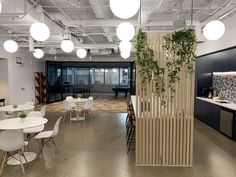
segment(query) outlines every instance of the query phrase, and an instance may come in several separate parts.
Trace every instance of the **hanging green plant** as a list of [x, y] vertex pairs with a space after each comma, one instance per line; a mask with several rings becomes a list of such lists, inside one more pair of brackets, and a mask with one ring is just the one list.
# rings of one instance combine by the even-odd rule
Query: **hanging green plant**
[[164, 44], [162, 47], [173, 54], [167, 56], [166, 69], [159, 66], [157, 61], [154, 60], [154, 51], [149, 47], [147, 39], [147, 34], [141, 29], [139, 29], [138, 34], [136, 38], [136, 42], [135, 46], [136, 50], [136, 62], [140, 67], [140, 73], [142, 86], [145, 91], [148, 83], [153, 79], [155, 81], [156, 89], [155, 91], [157, 95], [161, 95], [161, 99], [162, 103], [165, 103], [164, 94], [160, 94], [166, 91], [165, 88], [164, 75], [166, 70], [168, 73], [168, 79], [167, 84], [171, 91], [175, 93], [175, 84], [180, 78], [180, 72], [184, 65], [189, 73], [194, 73], [195, 50], [196, 42], [196, 38], [194, 30], [190, 29], [186, 29], [169, 34], [164, 37]]
[[136, 40], [135, 49], [136, 47], [136, 62], [140, 67], [141, 82], [142, 84], [143, 89], [146, 91], [147, 82], [148, 84], [152, 78], [155, 82], [156, 86], [156, 94], [161, 95], [159, 94], [165, 91], [164, 84], [164, 68], [162, 68], [158, 65], [157, 61], [154, 60], [154, 51], [149, 47], [147, 39], [147, 34], [141, 29], [139, 29], [138, 34]]
[[186, 67], [188, 73], [193, 73], [194, 71], [195, 52], [196, 46], [196, 38], [195, 33], [193, 29], [183, 29], [185, 30], [178, 31], [171, 34], [169, 34], [164, 37], [165, 43], [163, 46], [163, 48], [171, 52], [173, 54], [167, 56], [167, 64], [166, 62], [168, 73], [168, 87], [172, 90], [170, 91], [175, 92], [175, 84], [179, 79], [180, 81], [180, 72], [182, 68], [182, 67]]

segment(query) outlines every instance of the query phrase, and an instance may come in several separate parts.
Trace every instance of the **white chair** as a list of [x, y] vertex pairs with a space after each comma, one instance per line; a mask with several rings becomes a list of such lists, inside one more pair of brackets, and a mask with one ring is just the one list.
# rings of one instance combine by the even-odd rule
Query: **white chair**
[[66, 99], [66, 101], [70, 101], [69, 102], [73, 108], [76, 108], [77, 106], [75, 102], [74, 103], [74, 98], [71, 96], [67, 96]]
[[75, 110], [77, 113], [77, 109], [73, 108], [70, 102], [66, 100], [64, 101], [63, 102], [64, 108], [66, 112], [65, 117], [65, 119], [68, 115], [69, 116], [70, 122], [71, 123], [72, 114]]
[[[27, 134], [27, 141], [30, 141], [31, 137], [35, 134], [40, 132], [44, 130], [44, 125], [39, 125], [41, 126], [38, 126], [30, 128], [23, 129], [23, 133], [26, 134]], [[26, 116], [31, 117], [40, 117], [38, 118], [42, 117], [41, 112], [37, 111], [33, 111], [31, 112]]]
[[[26, 163], [27, 161], [27, 160], [22, 149], [23, 149], [24, 145], [24, 141], [22, 132], [17, 130], [12, 130], [8, 131], [2, 131], [0, 134], [0, 150], [4, 152], [4, 155], [3, 160], [1, 166], [0, 172], [0, 176], [1, 176], [3, 169], [8, 160], [9, 157], [11, 157], [16, 159], [20, 162], [23, 174], [25, 174], [25, 170], [24, 169], [22, 155]], [[12, 157], [16, 154], [18, 154], [19, 159], [16, 158], [17, 157]]]
[[46, 112], [46, 105], [45, 105], [43, 106], [42, 106], [40, 110], [42, 117], [44, 117]]
[[92, 116], [92, 111], [93, 101], [89, 99], [90, 100], [86, 101], [82, 107], [82, 112], [84, 113], [85, 117], [89, 116], [91, 120]]
[[[34, 103], [29, 101], [30, 102], [26, 102], [25, 105], [34, 106]], [[25, 111], [25, 112], [29, 113], [35, 110], [33, 109], [32, 109]]]
[[35, 136], [35, 139], [40, 140], [41, 140], [40, 145], [39, 155], [42, 154], [43, 156], [42, 150], [43, 152], [43, 148], [45, 144], [49, 144], [51, 146], [53, 154], [54, 159], [55, 157], [54, 147], [53, 147], [54, 145], [57, 151], [58, 149], [54, 138], [57, 136], [59, 129], [59, 125], [62, 118], [62, 115], [56, 122], [54, 126], [54, 129], [50, 131], [45, 131], [41, 132]]

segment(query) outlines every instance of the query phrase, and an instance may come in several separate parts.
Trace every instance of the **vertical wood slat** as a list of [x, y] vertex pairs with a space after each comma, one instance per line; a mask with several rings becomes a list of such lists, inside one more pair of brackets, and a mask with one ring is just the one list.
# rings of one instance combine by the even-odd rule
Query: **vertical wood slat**
[[[174, 93], [175, 97], [172, 101], [171, 97], [171, 92], [167, 85], [165, 87], [166, 91], [165, 96], [167, 101], [166, 106], [163, 106], [159, 97], [155, 95], [156, 84], [152, 79], [147, 86], [147, 94], [145, 94], [141, 86], [141, 78], [138, 72], [139, 68], [137, 65], [136, 91], [137, 95], [136, 118], [136, 165], [143, 165], [188, 166], [192, 165], [193, 131], [193, 120], [194, 76], [189, 74], [184, 70], [181, 71], [181, 78], [178, 84], [176, 82], [176, 93]], [[148, 36], [150, 46], [154, 51], [155, 60], [164, 68], [167, 60], [167, 56], [174, 56], [174, 54], [169, 51], [164, 51], [162, 48], [164, 34], [151, 33]], [[167, 84], [167, 73], [165, 73], [165, 78], [164, 82]]]

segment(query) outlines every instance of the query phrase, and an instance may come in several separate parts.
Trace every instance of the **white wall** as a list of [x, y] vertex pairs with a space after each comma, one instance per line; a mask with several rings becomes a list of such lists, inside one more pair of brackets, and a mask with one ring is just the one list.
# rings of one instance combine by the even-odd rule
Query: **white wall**
[[[20, 48], [13, 56], [12, 54], [12, 58], [8, 59], [8, 70], [9, 76], [10, 102], [12, 104], [20, 104], [24, 103], [28, 101], [32, 101], [35, 102], [34, 73], [35, 72], [44, 72], [44, 63], [33, 57], [31, 52], [30, 52], [25, 48]], [[23, 61], [23, 65], [17, 64], [16, 63], [16, 57], [21, 57]]]
[[[2, 46], [4, 39], [0, 39], [1, 41], [0, 51], [1, 57], [6, 59], [7, 63], [8, 64], [0, 62], [0, 70], [3, 66], [5, 73], [7, 70], [8, 76], [8, 86], [0, 87], [0, 97], [2, 97], [6, 98], [6, 102], [10, 104], [21, 104], [26, 102], [27, 101], [31, 101], [35, 102], [35, 98], [34, 77], [34, 72], [45, 72], [45, 66], [44, 62], [34, 58], [31, 51], [30, 53], [27, 48], [19, 48], [17, 52], [13, 54], [10, 54], [5, 51]], [[21, 57], [23, 61], [23, 65], [16, 64], [16, 57]], [[1, 71], [0, 74], [2, 75]], [[6, 78], [6, 76], [3, 77]]]
[[5, 98], [6, 100], [6, 104], [8, 104], [9, 96], [9, 89], [8, 74], [8, 63], [7, 59], [0, 59], [0, 98]]
[[223, 36], [219, 40], [213, 41], [206, 40], [204, 43], [198, 45], [197, 50], [197, 56], [210, 53], [216, 51], [234, 46], [236, 46], [236, 37], [235, 39], [236, 31], [236, 12], [233, 16], [229, 16], [222, 20], [224, 21], [222, 21], [225, 25], [225, 32]]

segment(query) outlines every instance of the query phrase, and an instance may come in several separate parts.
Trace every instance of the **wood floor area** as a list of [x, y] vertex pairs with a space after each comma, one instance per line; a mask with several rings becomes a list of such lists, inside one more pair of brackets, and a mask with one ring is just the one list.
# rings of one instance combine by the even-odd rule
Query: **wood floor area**
[[[61, 123], [59, 134], [56, 140], [60, 150], [56, 154], [56, 158], [52, 159], [52, 154], [50, 148], [46, 146], [43, 152], [45, 159], [41, 158], [25, 165], [26, 175], [22, 175], [20, 166], [11, 166], [7, 165], [3, 173], [3, 177], [17, 177], [21, 176], [30, 177], [236, 177], [236, 143], [218, 132], [195, 119], [194, 144], [194, 164], [192, 168], [174, 167], [136, 167], [135, 164], [134, 150], [127, 155], [124, 121], [125, 123], [126, 113], [110, 113], [98, 112], [93, 114], [93, 119], [87, 121], [85, 127], [82, 122], [75, 122], [70, 125], [68, 121]], [[51, 129], [61, 113], [47, 113], [46, 116], [49, 120], [45, 129]], [[37, 151], [37, 143], [33, 140], [30, 144], [29, 151]]]

